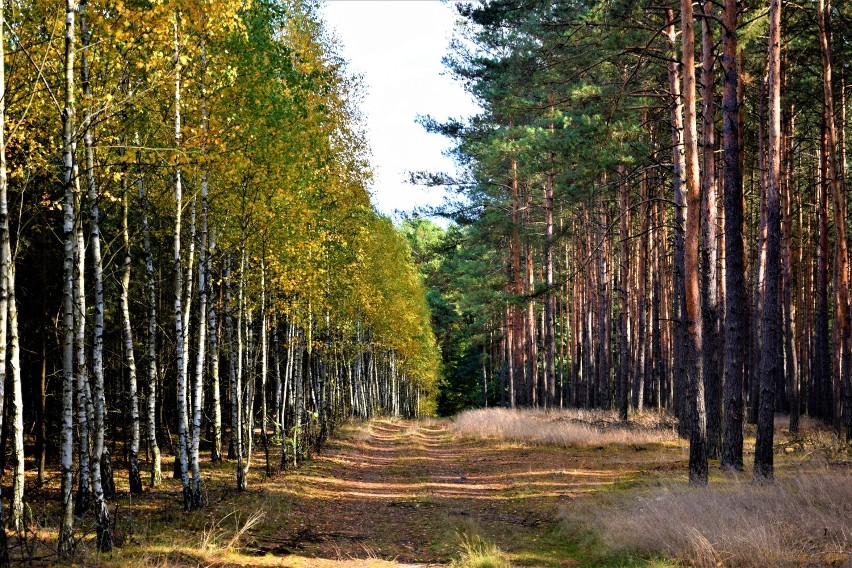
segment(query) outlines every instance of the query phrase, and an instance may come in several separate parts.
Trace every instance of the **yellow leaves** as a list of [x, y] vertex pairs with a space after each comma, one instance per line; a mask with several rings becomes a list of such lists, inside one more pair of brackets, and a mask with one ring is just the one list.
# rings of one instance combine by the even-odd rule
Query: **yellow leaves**
[[[142, 5], [126, 0], [90, 0], [86, 8], [92, 19], [92, 108], [99, 111], [96, 135], [99, 186], [104, 202], [117, 202], [121, 183], [136, 194], [137, 160], [142, 162], [149, 202], [155, 216], [170, 197], [172, 165], [182, 165], [186, 203], [199, 190], [202, 171], [209, 173], [211, 219], [216, 231], [218, 250], [238, 251], [245, 225], [249, 226], [246, 245], [255, 265], [263, 255], [275, 293], [309, 304], [316, 317], [327, 307], [340, 327], [358, 322], [381, 342], [399, 350], [404, 365], [429, 358], [429, 343], [423, 339], [422, 292], [393, 224], [373, 213], [365, 187], [368, 182], [363, 143], [348, 107], [348, 80], [331, 63], [321, 28], [305, 5], [291, 5], [263, 38], [257, 25], [247, 30], [239, 16], [251, 3], [226, 0], [151, 1]], [[46, 91], [33, 88], [32, 121], [12, 138], [10, 172], [14, 183], [34, 175], [55, 177], [58, 121]], [[22, 39], [32, 50], [34, 60], [47, 62], [49, 77], [60, 77], [61, 59], [54, 51], [62, 45], [31, 40], [44, 31], [32, 29]], [[181, 109], [183, 122], [179, 149], [174, 140], [174, 82], [176, 66], [181, 69]], [[15, 93], [40, 82], [20, 64]], [[46, 195], [39, 203], [44, 209], [61, 208], [61, 203]], [[177, 60], [173, 43], [176, 16], [180, 27]], [[34, 131], [52, 123], [52, 132]], [[53, 25], [61, 38], [60, 17]], [[202, 100], [207, 120], [202, 123]]]

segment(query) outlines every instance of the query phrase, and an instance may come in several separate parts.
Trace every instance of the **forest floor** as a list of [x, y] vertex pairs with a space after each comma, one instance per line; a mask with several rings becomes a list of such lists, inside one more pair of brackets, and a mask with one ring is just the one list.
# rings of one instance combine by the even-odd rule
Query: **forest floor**
[[[595, 515], [609, 515], [605, 507], [652, 487], [684, 485], [688, 456], [685, 443], [676, 439], [650, 444], [553, 446], [458, 435], [449, 420], [426, 419], [418, 420], [379, 419], [344, 426], [324, 450], [298, 468], [264, 479], [262, 450], [253, 463], [248, 490], [240, 495], [233, 490], [233, 464], [214, 465], [205, 471], [209, 506], [197, 513], [183, 513], [179, 506], [179, 482], [169, 476], [162, 487], [129, 501], [126, 489], [113, 507], [118, 547], [109, 555], [95, 555], [90, 534], [80, 543], [80, 561], [87, 566], [273, 566], [329, 568], [443, 566], [473, 566], [458, 562], [465, 551], [494, 545], [512, 566], [558, 567], [569, 566], [672, 566], [671, 560], [647, 561], [610, 547], [606, 536], [591, 530]], [[840, 563], [828, 562], [815, 565], [845, 565], [852, 557], [840, 556]], [[716, 469], [710, 484], [726, 477]], [[163, 471], [171, 473], [168, 462]]]

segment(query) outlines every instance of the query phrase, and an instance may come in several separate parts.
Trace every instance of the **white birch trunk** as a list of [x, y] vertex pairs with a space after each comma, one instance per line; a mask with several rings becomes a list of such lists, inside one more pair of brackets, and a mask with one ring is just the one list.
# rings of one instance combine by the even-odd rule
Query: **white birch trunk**
[[247, 320], [245, 297], [245, 277], [247, 258], [245, 243], [246, 239], [246, 229], [244, 225], [242, 239], [240, 268], [238, 284], [237, 344], [237, 372], [236, 383], [237, 393], [241, 404], [240, 415], [241, 420], [238, 425], [242, 438], [239, 454], [241, 471], [242, 489], [247, 488], [247, 476], [250, 465], [252, 446], [252, 434], [250, 426], [252, 422], [251, 407], [245, 400], [251, 398], [244, 395], [242, 391], [244, 382], [244, 359], [247, 355], [244, 339], [247, 334], [242, 327]]
[[[261, 323], [261, 435], [264, 443], [264, 447], [266, 462], [266, 472], [267, 476], [271, 475], [269, 459], [269, 443], [267, 429], [267, 399], [266, 394], [268, 378], [268, 322], [266, 300], [266, 279], [265, 258], [261, 257], [261, 308], [262, 312]], [[264, 246], [264, 256], [265, 254], [265, 244]]]
[[[4, 384], [0, 389], [0, 406], [5, 398], [5, 380], [7, 372], [11, 374], [12, 397], [11, 410], [14, 464], [12, 498], [11, 525], [17, 531], [21, 531], [23, 526], [24, 458], [23, 429], [23, 411], [20, 366], [20, 357], [15, 280], [15, 264], [11, 249], [11, 240], [7, 191], [7, 167], [5, 151], [5, 111], [0, 104], [0, 246], [2, 247], [0, 265], [0, 309], [3, 313], [0, 323], [2, 330], [0, 341], [2, 345], [2, 380]], [[3, 51], [3, 33], [0, 29], [0, 102], [5, 94], [5, 55]], [[8, 565], [8, 556], [5, 527], [0, 526], [0, 565]], [[0, 25], [2, 27], [4, 15], [2, 3], [0, 3]], [[3, 519], [1, 503], [0, 505], [0, 524]], [[5, 365], [8, 346], [8, 369]], [[0, 429], [2, 429], [2, 418], [0, 418]]]
[[241, 343], [241, 337], [235, 340], [235, 331], [233, 327], [237, 327], [236, 335], [241, 335], [240, 327], [241, 323], [234, 325], [234, 319], [231, 306], [232, 304], [230, 258], [227, 258], [225, 267], [226, 305], [226, 322], [229, 345], [229, 366], [231, 405], [231, 440], [234, 456], [237, 461], [236, 481], [238, 490], [242, 491], [246, 488], [243, 469], [242, 424], [242, 387], [241, 383], [242, 361], [241, 362], [242, 352], [235, 343]]
[[211, 461], [217, 462], [222, 460], [222, 413], [221, 404], [219, 334], [216, 309], [216, 303], [213, 299], [213, 291], [210, 264], [210, 259], [215, 249], [215, 230], [209, 236], [208, 260], [206, 264], [209, 299], [208, 315], [210, 355], [211, 363], [210, 368], [213, 404], [213, 443]]
[[281, 469], [287, 468], [288, 462], [288, 456], [289, 432], [287, 428], [287, 413], [288, 403], [292, 404], [294, 397], [290, 395], [292, 387], [293, 352], [294, 334], [294, 326], [292, 322], [292, 318], [288, 318], [286, 336], [287, 346], [287, 350], [282, 391], [283, 391], [278, 417], [281, 427], [282, 446], [281, 459]]
[[281, 361], [280, 357], [281, 347], [279, 336], [279, 327], [277, 317], [273, 317], [272, 328], [273, 332], [272, 347], [274, 355], [275, 375], [273, 406], [272, 414], [274, 417], [274, 437], [280, 440], [282, 420], [281, 411], [284, 405], [284, 392], [281, 374]]
[[[83, 48], [81, 59], [82, 66], [81, 75], [84, 96], [88, 103], [86, 109], [84, 139], [86, 177], [90, 210], [90, 245], [92, 253], [95, 300], [94, 326], [93, 333], [92, 368], [94, 381], [91, 390], [93, 413], [89, 418], [93, 420], [92, 428], [92, 438], [91, 474], [94, 497], [98, 549], [103, 553], [112, 550], [112, 535], [108, 509], [105, 502], [101, 466], [104, 455], [105, 425], [104, 421], [105, 407], [103, 359], [104, 302], [103, 295], [103, 266], [100, 235], [98, 191], [94, 170], [93, 126], [94, 122], [91, 100], [90, 73], [88, 54], [91, 34], [87, 28], [85, 14], [80, 15], [81, 37]], [[83, 268], [85, 264], [85, 255], [81, 253], [81, 284]], [[85, 318], [84, 309], [81, 316]]]
[[[141, 163], [141, 155], [137, 150], [137, 164], [138, 186], [142, 218], [143, 248], [146, 276], [145, 281], [148, 306], [148, 316], [146, 340], [148, 361], [147, 384], [148, 390], [146, 410], [146, 426], [149, 450], [151, 454], [150, 485], [155, 488], [162, 481], [161, 462], [161, 455], [156, 435], [157, 354], [156, 348], [157, 310], [155, 275], [153, 260], [148, 213], [148, 204]], [[135, 143], [139, 145], [138, 134]]]
[[[5, 136], [5, 105], [0, 103], [0, 241], [2, 241], [2, 254], [0, 254], [0, 409], [2, 409], [5, 396], [5, 391], [7, 343], [7, 318], [9, 302], [8, 294], [10, 290], [14, 290], [14, 283], [11, 257], [5, 253], [10, 239], [9, 230], [7, 189], [7, 170]], [[0, 1], [0, 101], [5, 101], [5, 20], [4, 3]], [[8, 544], [3, 513], [2, 488], [0, 488], [0, 566], [5, 567], [9, 565]], [[3, 416], [0, 410], [0, 430], [2, 430]], [[13, 526], [17, 524], [13, 505]]]
[[[192, 302], [194, 287], [194, 278], [193, 271], [195, 260], [196, 217], [196, 201], [193, 196], [190, 209], [190, 227], [188, 259], [185, 278], [186, 286], [182, 307], [183, 311], [183, 341], [182, 345], [183, 351], [183, 374], [185, 378], [187, 391], [186, 398], [186, 411], [182, 416], [187, 437], [186, 454], [186, 465], [188, 476], [191, 472], [191, 462], [192, 432], [190, 424], [190, 414], [193, 403], [192, 398], [191, 378], [189, 373], [191, 336], [190, 329], [190, 322]], [[190, 478], [190, 490], [194, 484]]]
[[[66, 0], [64, 56], [64, 107], [62, 115], [63, 129], [63, 153], [62, 173], [65, 192], [63, 211], [64, 252], [63, 257], [63, 307], [62, 327], [63, 335], [62, 350], [63, 372], [61, 436], [60, 447], [62, 511], [58, 539], [58, 556], [66, 559], [73, 551], [74, 545], [73, 522], [73, 425], [74, 373], [74, 255], [75, 245], [74, 222], [75, 217], [74, 196], [74, 76], [74, 54], [75, 18], [77, 3], [73, 0]], [[5, 324], [0, 332], [5, 334]], [[5, 309], [0, 319], [5, 318]]]
[[74, 222], [74, 260], [73, 264], [74, 310], [74, 344], [76, 364], [77, 406], [77, 419], [79, 431], [79, 461], [80, 469], [77, 493], [75, 500], [75, 515], [80, 516], [89, 509], [91, 502], [90, 473], [90, 459], [91, 406], [87, 356], [86, 351], [86, 318], [85, 277], [85, 241], [82, 224], [82, 193], [79, 186], [78, 170], [76, 164], [73, 168], [75, 209], [77, 213]]
[[304, 379], [302, 369], [304, 358], [304, 351], [299, 341], [298, 332], [293, 339], [295, 345], [292, 358], [293, 362], [292, 370], [294, 385], [294, 417], [293, 438], [292, 442], [293, 450], [293, 463], [294, 467], [298, 467], [299, 454], [301, 447], [300, 441], [302, 438], [302, 423], [304, 407]]
[[176, 458], [179, 462], [183, 494], [184, 510], [191, 510], [191, 491], [187, 467], [187, 382], [184, 344], [186, 340], [182, 305], [183, 281], [181, 251], [181, 225], [182, 203], [181, 167], [179, 155], [181, 136], [181, 102], [180, 98], [181, 80], [181, 71], [179, 33], [179, 14], [175, 13], [174, 26], [174, 62], [175, 66], [174, 115], [174, 127], [175, 149], [174, 176], [175, 190], [174, 196], [175, 214], [173, 267], [174, 273], [174, 310], [177, 363], [177, 411], [178, 445]]
[[142, 494], [142, 484], [138, 461], [140, 446], [140, 421], [137, 373], [133, 342], [133, 335], [130, 317], [129, 300], [129, 291], [131, 275], [131, 254], [128, 221], [128, 196], [127, 177], [122, 180], [123, 187], [122, 198], [122, 235], [124, 250], [123, 269], [121, 277], [121, 294], [120, 301], [122, 322], [124, 355], [128, 373], [128, 393], [130, 412], [130, 443], [128, 459], [129, 477], [129, 486], [131, 494]]
[[190, 457], [193, 481], [193, 505], [196, 510], [204, 507], [200, 468], [199, 447], [201, 432], [201, 420], [204, 370], [207, 342], [208, 293], [207, 289], [208, 205], [208, 168], [206, 151], [207, 137], [209, 133], [204, 79], [206, 70], [206, 48], [202, 46], [201, 79], [202, 101], [201, 115], [203, 143], [203, 149], [201, 181], [201, 231], [199, 247], [198, 272], [198, 294], [199, 298], [198, 327], [198, 345], [193, 390], [192, 438]]
[[[12, 423], [14, 464], [13, 477], [11, 523], [16, 532], [24, 530], [24, 488], [25, 484], [24, 453], [24, 432], [22, 390], [20, 366], [20, 347], [18, 327], [18, 315], [15, 286], [15, 264], [8, 238], [8, 227], [4, 235], [3, 250], [2, 254], [7, 262], [8, 277], [9, 343], [9, 369], [11, 373], [12, 391], [11, 419]], [[0, 564], [2, 561], [2, 551], [0, 551]]]
[[240, 288], [242, 299], [242, 306], [244, 325], [244, 331], [242, 345], [245, 363], [243, 367], [241, 380], [244, 388], [243, 397], [243, 408], [242, 413], [244, 428], [243, 437], [244, 459], [243, 463], [244, 479], [247, 480], [253, 454], [254, 428], [254, 404], [256, 376], [256, 358], [253, 331], [253, 313], [247, 309], [247, 303], [245, 297], [245, 282], [241, 277]]

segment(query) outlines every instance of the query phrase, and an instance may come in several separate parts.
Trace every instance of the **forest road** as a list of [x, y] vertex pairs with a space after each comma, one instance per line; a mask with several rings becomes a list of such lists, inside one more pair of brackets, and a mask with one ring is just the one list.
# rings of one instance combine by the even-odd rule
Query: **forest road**
[[496, 544], [516, 566], [574, 566], [573, 549], [558, 519], [559, 508], [580, 493], [593, 490], [596, 485], [612, 482], [603, 471], [584, 468], [581, 458], [571, 456], [564, 448], [529, 447], [499, 442], [457, 438], [453, 433], [449, 420], [417, 420], [379, 419], [348, 428], [321, 453], [301, 468], [275, 480], [269, 490], [287, 495], [286, 519], [281, 519], [274, 535], [258, 536], [253, 544], [260, 550], [279, 555], [293, 554], [309, 565], [340, 566], [386, 565], [384, 561], [403, 566], [446, 566], [457, 556], [464, 542], [484, 541]]

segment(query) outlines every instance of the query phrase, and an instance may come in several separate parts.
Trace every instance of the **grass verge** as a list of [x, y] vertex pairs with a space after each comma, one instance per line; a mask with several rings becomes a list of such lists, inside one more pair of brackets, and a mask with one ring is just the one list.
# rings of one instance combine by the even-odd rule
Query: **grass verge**
[[574, 445], [639, 445], [669, 442], [677, 440], [676, 423], [668, 414], [649, 412], [634, 415], [626, 422], [619, 421], [615, 412], [574, 409], [557, 411], [517, 410], [495, 408], [464, 411], [454, 420], [452, 428], [455, 433], [463, 436], [498, 439], [527, 444], [566, 447]]
[[827, 565], [848, 565], [852, 560], [852, 474], [848, 471], [823, 470], [802, 472], [777, 479], [774, 484], [758, 486], [743, 478], [735, 477], [707, 488], [698, 489], [670, 483], [639, 494], [631, 491], [603, 500], [592, 500], [563, 507], [562, 516], [570, 526], [585, 526], [598, 533], [609, 549], [616, 555], [646, 558], [662, 555], [687, 565], [702, 567], [734, 566], [741, 567]]

